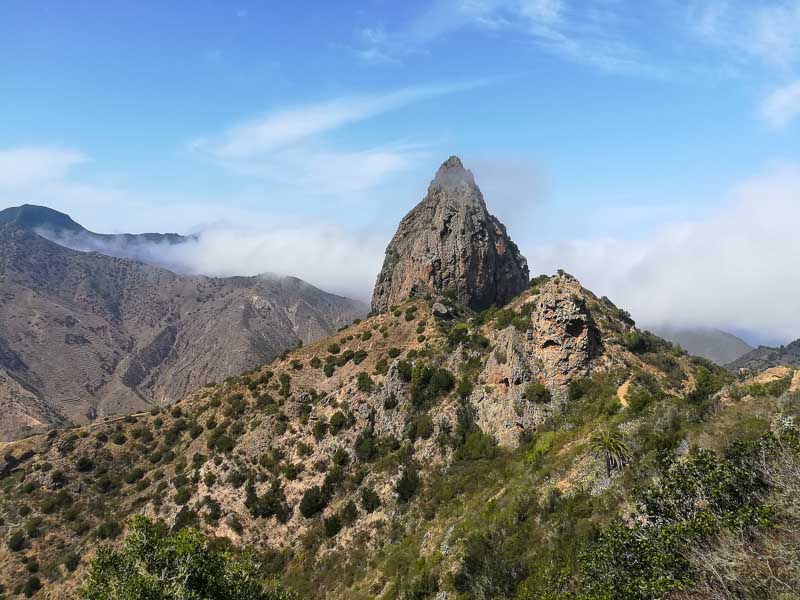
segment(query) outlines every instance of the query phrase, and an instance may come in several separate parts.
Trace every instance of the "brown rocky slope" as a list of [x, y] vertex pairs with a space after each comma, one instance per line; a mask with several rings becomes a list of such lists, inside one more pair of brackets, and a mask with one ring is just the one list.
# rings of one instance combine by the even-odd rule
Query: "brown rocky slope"
[[[476, 443], [512, 448], [542, 430], [569, 404], [569, 383], [601, 376], [623, 390], [634, 390], [641, 374], [649, 374], [669, 393], [680, 394], [694, 385], [689, 359], [653, 337], [644, 349], [630, 342], [633, 324], [624, 312], [582, 288], [575, 279], [564, 273], [538, 282], [503, 310], [475, 315], [451, 302], [443, 317], [433, 317], [431, 302], [419, 298], [345, 329], [333, 337], [296, 350], [269, 365], [191, 394], [171, 409], [63, 431], [6, 445], [0, 501], [1, 533], [8, 536], [35, 517], [35, 530], [24, 539], [24, 553], [49, 566], [44, 581], [49, 597], [68, 597], [77, 579], [60, 561], [61, 547], [88, 557], [100, 539], [116, 536], [127, 514], [145, 513], [178, 525], [195, 524], [211, 534], [269, 551], [295, 584], [317, 598], [379, 597], [373, 581], [330, 579], [326, 563], [380, 548], [391, 539], [386, 530], [409, 510], [405, 488], [420, 485]], [[0, 548], [1, 580], [9, 589], [27, 577], [18, 551]], [[365, 495], [372, 498], [369, 512], [362, 508]], [[626, 403], [624, 392], [612, 402]], [[326, 530], [339, 533], [326, 541]]]
[[366, 312], [361, 303], [326, 293], [297, 279], [264, 276], [227, 278], [188, 277], [136, 261], [70, 250], [46, 240], [28, 229], [9, 224], [0, 226], [0, 408], [3, 412], [0, 439], [10, 439], [46, 430], [49, 426], [86, 423], [100, 416], [136, 412], [177, 400], [191, 390], [266, 362], [288, 349], [324, 337]]

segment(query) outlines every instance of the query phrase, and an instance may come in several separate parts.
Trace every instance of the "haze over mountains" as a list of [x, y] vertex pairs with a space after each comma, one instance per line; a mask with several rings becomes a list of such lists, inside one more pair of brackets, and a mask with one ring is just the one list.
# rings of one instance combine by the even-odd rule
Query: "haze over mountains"
[[0, 440], [42, 431], [51, 426], [84, 423], [100, 416], [143, 411], [152, 405], [173, 402], [198, 386], [239, 373], [269, 360], [284, 351], [325, 336], [367, 312], [364, 303], [329, 294], [295, 278], [271, 276], [216, 278], [178, 275], [163, 268], [125, 258], [74, 251], [35, 234], [44, 227], [61, 236], [66, 232], [87, 240], [112, 241], [123, 254], [135, 255], [141, 241], [175, 244], [185, 239], [173, 234], [158, 234], [105, 236], [88, 232], [65, 215], [38, 207], [3, 210], [0, 233], [0, 395], [4, 417], [0, 425]]

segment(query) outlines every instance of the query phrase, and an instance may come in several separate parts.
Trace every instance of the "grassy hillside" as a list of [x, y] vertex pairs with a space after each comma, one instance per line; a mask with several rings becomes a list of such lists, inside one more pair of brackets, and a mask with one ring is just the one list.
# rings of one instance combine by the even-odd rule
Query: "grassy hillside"
[[277, 577], [302, 598], [708, 598], [781, 598], [797, 585], [797, 418], [800, 379], [788, 368], [740, 381], [706, 361], [689, 357], [655, 336], [636, 330], [627, 314], [562, 274], [540, 280], [504, 309], [475, 314], [444, 299], [418, 299], [344, 329], [328, 340], [293, 351], [267, 366], [195, 392], [174, 407], [3, 445], [0, 467], [0, 580], [8, 597], [28, 593], [36, 597], [75, 597], [99, 545], [119, 545], [129, 516], [141, 514], [164, 521], [175, 531], [192, 526], [209, 538], [210, 547], [253, 548], [263, 578]]

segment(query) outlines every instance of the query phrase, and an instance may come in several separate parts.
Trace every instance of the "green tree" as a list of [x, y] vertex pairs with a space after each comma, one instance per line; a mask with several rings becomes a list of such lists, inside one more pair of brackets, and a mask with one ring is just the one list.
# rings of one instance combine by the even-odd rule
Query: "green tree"
[[590, 442], [590, 450], [596, 458], [603, 458], [605, 463], [607, 474], [610, 477], [613, 470], [624, 467], [628, 460], [630, 455], [628, 447], [619, 431], [614, 429], [595, 432], [592, 436]]
[[195, 529], [186, 529], [171, 534], [165, 525], [140, 516], [131, 521], [128, 535], [122, 548], [101, 547], [91, 562], [88, 579], [81, 592], [82, 600], [172, 600], [196, 599], [213, 600], [293, 600], [295, 596], [276, 585], [264, 582], [259, 575], [259, 564], [248, 554], [238, 556], [211, 548], [202, 534]]

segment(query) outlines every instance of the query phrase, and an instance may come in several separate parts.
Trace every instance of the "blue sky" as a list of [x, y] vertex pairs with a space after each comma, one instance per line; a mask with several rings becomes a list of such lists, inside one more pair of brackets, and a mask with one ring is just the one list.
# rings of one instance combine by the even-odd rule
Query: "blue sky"
[[[711, 291], [735, 287], [743, 252], [758, 249], [761, 265], [796, 249], [790, 235], [767, 254], [752, 230], [751, 208], [761, 215], [795, 205], [800, 142], [800, 1], [438, 0], [427, 2], [69, 2], [10, 0], [0, 10], [0, 206], [39, 202], [67, 212], [97, 231], [211, 230], [235, 248], [216, 249], [197, 270], [215, 273], [289, 270], [325, 287], [359, 295], [367, 294], [382, 250], [400, 217], [420, 199], [439, 162], [457, 153], [474, 172], [492, 210], [503, 219], [537, 271], [564, 265], [602, 293], [615, 294], [650, 320], [708, 321], [718, 310]], [[691, 285], [656, 310], [650, 300], [656, 288], [670, 296], [701, 249], [686, 242], [687, 227], [697, 234], [739, 213], [729, 237], [711, 243], [714, 250], [735, 238], [737, 250], [712, 257], [728, 278], [708, 284], [709, 269], [689, 276]], [[750, 296], [716, 324], [780, 335], [786, 324], [738, 314], [769, 297]], [[688, 253], [677, 281], [660, 280], [663, 262]], [[701, 285], [710, 288], [700, 310], [691, 292]], [[308, 247], [304, 259], [285, 256], [302, 244]], [[790, 338], [800, 336], [800, 320], [793, 323]], [[790, 291], [770, 283], [772, 295]]]

